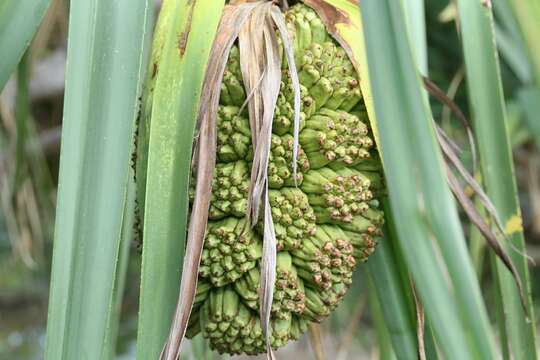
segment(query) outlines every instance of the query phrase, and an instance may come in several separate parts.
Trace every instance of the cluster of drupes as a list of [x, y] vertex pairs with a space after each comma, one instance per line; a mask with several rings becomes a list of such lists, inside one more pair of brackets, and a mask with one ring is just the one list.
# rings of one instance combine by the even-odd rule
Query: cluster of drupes
[[[301, 337], [310, 321], [319, 322], [337, 306], [351, 284], [353, 271], [358, 261], [365, 261], [374, 249], [383, 219], [376, 197], [383, 191], [379, 160], [376, 155], [356, 72], [346, 53], [327, 33], [319, 17], [305, 5], [295, 5], [286, 14], [288, 29], [294, 42], [295, 58], [301, 85], [301, 112], [296, 179], [292, 168], [294, 140], [294, 92], [285, 59], [283, 63], [282, 81], [274, 118], [268, 169], [269, 198], [278, 246], [277, 269], [271, 317], [271, 346], [276, 348]], [[201, 332], [212, 348], [222, 353], [237, 354], [241, 353], [254, 354], [266, 351], [259, 317], [259, 296], [263, 222], [253, 227], [248, 224], [246, 217], [253, 151], [250, 123], [245, 105], [246, 97], [240, 67], [239, 48], [233, 47], [224, 73], [217, 122], [217, 162], [213, 179], [209, 219], [200, 266], [198, 290], [188, 332], [189, 337]]]

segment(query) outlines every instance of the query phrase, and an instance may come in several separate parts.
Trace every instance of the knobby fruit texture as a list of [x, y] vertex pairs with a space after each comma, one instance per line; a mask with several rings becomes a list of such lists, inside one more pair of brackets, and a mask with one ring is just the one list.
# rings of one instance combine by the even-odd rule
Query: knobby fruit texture
[[[278, 244], [277, 273], [271, 319], [273, 349], [281, 347], [289, 341], [298, 339], [306, 330], [309, 322], [319, 322], [337, 306], [351, 284], [353, 271], [357, 263], [365, 261], [374, 250], [383, 220], [377, 199], [383, 189], [380, 167], [360, 90], [357, 74], [345, 51], [328, 34], [320, 18], [309, 7], [300, 4], [292, 7], [285, 13], [289, 34], [294, 41], [295, 58], [301, 85], [301, 118], [296, 180], [292, 171], [293, 151], [294, 92], [284, 59], [281, 87], [274, 119], [268, 170], [269, 196]], [[223, 78], [217, 122], [217, 162], [213, 179], [209, 219], [199, 272], [199, 284], [187, 335], [192, 337], [201, 332], [212, 348], [222, 353], [237, 354], [256, 354], [266, 351], [259, 315], [260, 262], [262, 254], [262, 222], [253, 229], [245, 220], [253, 149], [247, 110], [240, 111], [246, 99], [240, 68], [239, 49], [233, 46]]]

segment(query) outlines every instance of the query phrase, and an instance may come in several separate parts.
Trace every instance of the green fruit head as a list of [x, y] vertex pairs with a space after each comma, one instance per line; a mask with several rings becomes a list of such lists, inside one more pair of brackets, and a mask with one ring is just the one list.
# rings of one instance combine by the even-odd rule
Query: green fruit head
[[[351, 285], [354, 270], [357, 264], [366, 260], [374, 250], [383, 220], [377, 197], [384, 192], [384, 183], [356, 72], [344, 49], [334, 41], [315, 12], [305, 5], [299, 4], [290, 8], [285, 15], [290, 37], [293, 41], [295, 58], [300, 82], [301, 105], [299, 142], [296, 179], [293, 172], [294, 124], [294, 92], [287, 68], [287, 61], [283, 57], [282, 78], [274, 116], [268, 164], [268, 194], [277, 243], [277, 262], [271, 314], [271, 346], [275, 349], [301, 337], [310, 322], [320, 322], [337, 307]], [[199, 272], [199, 283], [188, 337], [201, 332], [211, 347], [220, 353], [251, 355], [266, 352], [266, 346], [260, 320], [261, 263], [263, 224], [262, 218], [253, 226], [247, 223], [246, 216], [253, 155], [252, 135], [247, 111], [241, 109], [247, 99], [240, 69], [240, 51], [235, 45], [229, 57], [223, 80], [217, 120], [217, 162], [214, 174], [208, 223]]]

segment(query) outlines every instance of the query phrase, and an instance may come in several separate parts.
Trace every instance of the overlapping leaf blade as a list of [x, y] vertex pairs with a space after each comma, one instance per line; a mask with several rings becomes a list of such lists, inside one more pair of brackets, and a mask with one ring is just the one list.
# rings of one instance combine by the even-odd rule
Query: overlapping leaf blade
[[[490, 198], [498, 212], [512, 246], [503, 240], [503, 246], [517, 269], [526, 291], [526, 299], [529, 316], [533, 316], [533, 310], [531, 305], [529, 275], [527, 261], [523, 254], [525, 250], [523, 233], [511, 152], [506, 126], [506, 112], [500, 76], [500, 67], [495, 45], [493, 29], [493, 18], [489, 2], [471, 1], [458, 1], [466, 70], [469, 99], [479, 152], [484, 185]], [[520, 303], [519, 294], [511, 275], [500, 261], [497, 261], [497, 275], [504, 308], [506, 328], [508, 335], [512, 356], [517, 359], [536, 359], [536, 339], [534, 322], [529, 321]], [[509, 344], [502, 344], [505, 348]]]
[[50, 0], [34, 0], [30, 1], [12, 0], [3, 0], [0, 4], [0, 54], [2, 60], [0, 62], [0, 90], [3, 88], [10, 75], [14, 70], [24, 53], [35, 33], [49, 5]]
[[[403, 264], [404, 260], [394, 247], [399, 246], [398, 237], [387, 200], [385, 206], [386, 217], [385, 238], [368, 264], [369, 271], [374, 283], [378, 285], [375, 288], [381, 308], [381, 313], [389, 330], [390, 338], [395, 348], [400, 350], [394, 355], [399, 359], [417, 359], [419, 352], [416, 330], [417, 326], [415, 315], [415, 306], [411, 281], [407, 269]], [[427, 59], [426, 25], [423, 0], [404, 0], [404, 5], [411, 42], [414, 52], [416, 63], [421, 74], [428, 74]], [[428, 330], [426, 333], [430, 341], [434, 341], [431, 334]]]
[[[211, 0], [196, 1], [184, 0], [165, 0], [158, 21], [158, 28], [162, 49], [159, 55], [159, 64], [154, 57], [148, 71], [154, 84], [149, 119], [139, 125], [147, 130], [148, 152], [146, 165], [136, 176], [140, 182], [142, 173], [146, 174], [143, 185], [144, 201], [139, 200], [139, 205], [144, 207], [142, 276], [137, 349], [137, 359], [157, 359], [168, 335], [178, 295], [185, 244], [189, 200], [188, 193], [192, 147], [202, 85], [209, 54], [224, 3]], [[137, 146], [147, 146], [141, 142]]]
[[515, 15], [523, 36], [525, 42], [528, 48], [529, 56], [531, 63], [533, 64], [537, 85], [540, 86], [540, 44], [538, 41], [538, 34], [540, 30], [540, 2], [533, 0], [529, 1], [515, 0], [507, 0]]
[[403, 0], [404, 8], [408, 22], [407, 22], [411, 38], [411, 42], [414, 48], [415, 58], [421, 74], [427, 76], [428, 70], [427, 44], [426, 37], [425, 5], [423, 0]]
[[392, 214], [395, 220], [402, 254], [412, 275], [427, 315], [431, 320], [437, 343], [448, 358], [493, 358], [493, 343], [485, 309], [482, 302], [480, 291], [467, 251], [456, 208], [447, 186], [441, 158], [431, 122], [431, 113], [422, 93], [422, 88], [407, 35], [403, 12], [400, 2], [387, 0], [376, 1], [360, 1], [369, 73], [370, 86], [363, 86], [363, 93], [373, 97], [377, 122], [372, 121], [380, 136], [380, 145], [391, 202]]
[[101, 359], [110, 357], [112, 344], [106, 342], [115, 301], [114, 288], [122, 228], [129, 163], [132, 147], [134, 125], [139, 106], [138, 99], [144, 66], [144, 41], [148, 16], [152, 8], [149, 0], [121, 0], [113, 2], [102, 0], [71, 2], [66, 92], [65, 100], [55, 240], [45, 355], [45, 359]]
[[388, 226], [385, 232], [387, 234], [368, 263], [369, 274], [374, 285], [369, 289], [374, 291], [380, 305], [380, 310], [390, 337], [390, 340], [394, 348], [399, 350], [396, 354], [397, 359], [416, 359], [418, 351], [417, 348], [415, 322], [412, 315], [413, 309], [408, 301], [408, 294], [402, 285], [397, 264], [397, 260], [392, 250], [391, 238], [388, 234]]

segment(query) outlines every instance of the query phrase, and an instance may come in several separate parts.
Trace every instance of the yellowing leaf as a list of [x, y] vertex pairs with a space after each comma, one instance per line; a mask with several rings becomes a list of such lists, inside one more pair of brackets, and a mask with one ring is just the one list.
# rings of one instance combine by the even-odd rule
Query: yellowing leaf
[[505, 228], [505, 232], [507, 235], [511, 235], [515, 233], [523, 232], [523, 225], [521, 216], [517, 214], [514, 214], [506, 223]]

